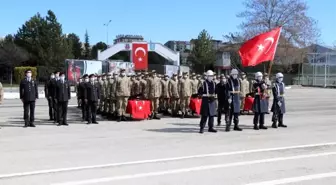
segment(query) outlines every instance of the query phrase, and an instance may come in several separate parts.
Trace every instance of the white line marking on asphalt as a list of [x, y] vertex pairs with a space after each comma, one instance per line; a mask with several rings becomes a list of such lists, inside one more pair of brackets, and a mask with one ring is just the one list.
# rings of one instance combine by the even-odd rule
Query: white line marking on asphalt
[[251, 183], [245, 185], [280, 185], [285, 184], [298, 182], [305, 181], [320, 179], [332, 177], [336, 177], [336, 172], [332, 172], [330, 173], [326, 173], [310, 175], [296, 177], [280, 179], [276, 180], [260, 182], [256, 183]]
[[66, 168], [62, 168], [42, 170], [26, 172], [13, 173], [9, 174], [0, 174], [0, 179], [25, 176], [36, 175], [55, 173], [83, 170], [102, 168], [112, 167], [116, 167], [130, 165], [136, 165], [150, 163], [165, 162], [182, 160], [191, 159], [211, 157], [222, 156], [228, 156], [233, 155], [246, 154], [264, 152], [268, 152], [285, 150], [296, 149], [308, 148], [312, 147], [316, 147], [331, 146], [336, 145], [336, 142], [332, 142], [330, 143], [322, 143], [316, 144], [300, 145], [283, 147], [269, 148], [239, 151], [227, 152], [218, 153], [204, 154], [187, 156], [167, 158], [155, 159], [144, 160], [127, 162], [113, 163], [97, 165], [87, 166], [72, 167]]
[[84, 180], [82, 181], [76, 181], [60, 183], [50, 184], [53, 185], [82, 185], [99, 183], [115, 181], [119, 180], [123, 180], [139, 178], [157, 176], [159, 176], [171, 174], [176, 174], [190, 172], [207, 170], [214, 169], [232, 167], [251, 165], [255, 164], [266, 163], [282, 161], [290, 160], [301, 159], [316, 157], [328, 156], [332, 155], [336, 155], [336, 152], [331, 152], [327, 153], [323, 153], [304, 155], [300, 155], [288, 157], [272, 158], [259, 160], [230, 163], [215, 165], [209, 165], [189, 168], [185, 168], [179, 169], [154, 172], [136, 174], [120, 176], [101, 178]]

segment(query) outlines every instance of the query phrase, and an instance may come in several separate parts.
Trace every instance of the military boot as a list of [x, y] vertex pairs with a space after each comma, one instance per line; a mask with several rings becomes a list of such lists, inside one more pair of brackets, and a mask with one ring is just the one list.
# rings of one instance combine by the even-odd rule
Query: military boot
[[158, 113], [154, 113], [154, 115], [153, 119], [160, 120], [161, 118], [156, 114]]
[[275, 121], [273, 121], [272, 126], [272, 128], [277, 128], [277, 125]]
[[238, 123], [235, 123], [234, 128], [235, 131], [242, 131], [242, 130], [238, 125]]
[[225, 131], [228, 132], [230, 131], [231, 124], [232, 123], [228, 122], [227, 121]]

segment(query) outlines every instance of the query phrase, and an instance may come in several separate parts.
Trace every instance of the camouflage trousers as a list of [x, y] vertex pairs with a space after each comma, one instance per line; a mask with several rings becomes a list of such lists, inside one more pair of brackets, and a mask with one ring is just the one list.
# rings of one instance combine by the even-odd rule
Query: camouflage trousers
[[180, 104], [182, 113], [186, 113], [187, 111], [188, 109], [189, 111], [190, 97], [183, 97], [179, 100], [181, 100]]
[[103, 97], [101, 97], [98, 104], [98, 108], [102, 113], [104, 110], [104, 104], [105, 98]]
[[128, 102], [128, 98], [130, 97], [126, 96], [120, 96], [122, 97], [117, 97], [117, 103], [118, 115], [120, 116], [125, 115], [126, 111], [127, 104]]
[[117, 108], [117, 100], [115, 98], [111, 98], [109, 104], [109, 112], [110, 114], [114, 114], [118, 111]]
[[151, 101], [152, 112], [157, 113], [158, 113], [159, 103], [159, 98], [157, 97], [152, 98], [150, 99]]
[[179, 105], [178, 107], [179, 103], [179, 98], [171, 98], [170, 101], [171, 99], [170, 106], [171, 110], [173, 114], [178, 112], [179, 110]]
[[110, 106], [109, 108], [110, 100], [111, 99], [106, 98], [104, 101], [104, 113], [109, 113], [110, 112], [109, 110]]

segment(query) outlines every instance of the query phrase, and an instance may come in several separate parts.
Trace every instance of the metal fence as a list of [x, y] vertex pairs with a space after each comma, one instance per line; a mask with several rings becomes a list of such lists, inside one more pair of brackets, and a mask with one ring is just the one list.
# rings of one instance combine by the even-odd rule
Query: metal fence
[[308, 86], [313, 86], [332, 87], [336, 87], [336, 53], [308, 53], [307, 58], [309, 63], [306, 63], [302, 64], [301, 73], [299, 77], [300, 84]]

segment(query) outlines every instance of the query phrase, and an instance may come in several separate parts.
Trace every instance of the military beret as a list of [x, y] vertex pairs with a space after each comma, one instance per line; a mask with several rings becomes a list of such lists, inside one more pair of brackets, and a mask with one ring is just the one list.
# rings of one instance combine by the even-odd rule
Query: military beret
[[189, 73], [187, 72], [183, 72], [183, 75], [187, 75]]
[[120, 69], [120, 72], [125, 72], [127, 70], [123, 69]]
[[25, 73], [32, 72], [32, 70], [31, 69], [27, 69], [26, 71], [25, 69]]
[[173, 76], [177, 76], [176, 72], [175, 74], [174, 72]]
[[107, 76], [112, 76], [112, 74], [110, 73], [108, 73]]
[[198, 77], [201, 77], [201, 75], [199, 74], [195, 75]]
[[169, 77], [169, 75], [167, 74], [165, 74], [164, 77]]
[[151, 73], [156, 73], [156, 70], [152, 70]]
[[141, 73], [137, 72], [139, 73], [136, 73], [137, 76], [141, 75]]
[[84, 78], [88, 77], [88, 74], [85, 74], [81, 77]]
[[196, 73], [192, 73], [192, 76], [196, 76]]
[[95, 74], [91, 74], [90, 73], [89, 78], [94, 77], [95, 77]]
[[144, 75], [148, 75], [150, 73], [146, 72], [145, 71]]

